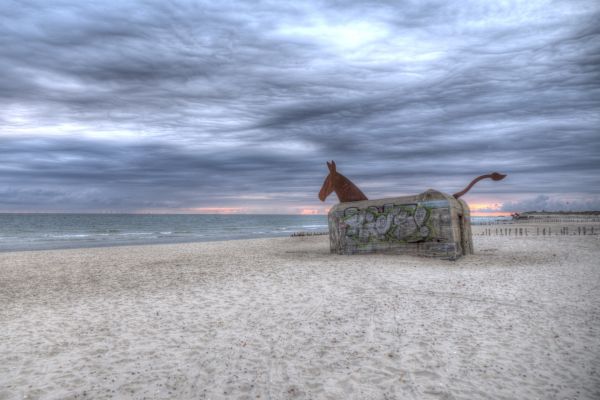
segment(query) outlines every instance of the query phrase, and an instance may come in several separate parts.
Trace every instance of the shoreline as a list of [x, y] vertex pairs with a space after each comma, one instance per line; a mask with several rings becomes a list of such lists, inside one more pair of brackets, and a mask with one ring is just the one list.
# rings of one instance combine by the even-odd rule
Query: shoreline
[[243, 236], [226, 238], [218, 237], [209, 237], [201, 239], [186, 239], [178, 240], [174, 239], [162, 241], [158, 240], [150, 242], [140, 243], [142, 242], [133, 243], [129, 242], [93, 243], [89, 243], [84, 245], [76, 243], [66, 243], [62, 245], [49, 247], [19, 248], [4, 249], [0, 247], [0, 254], [16, 252], [30, 252], [41, 251], [89, 249], [103, 248], [124, 247], [153, 246], [185, 244], [217, 242], [222, 242], [265, 239], [273, 239], [290, 237], [290, 234], [286, 233], [281, 235], [249, 237]]

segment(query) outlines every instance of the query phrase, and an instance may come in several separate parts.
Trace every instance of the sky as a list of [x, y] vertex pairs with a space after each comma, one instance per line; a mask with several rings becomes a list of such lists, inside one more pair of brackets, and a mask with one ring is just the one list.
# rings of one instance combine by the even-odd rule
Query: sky
[[158, 1], [2, 0], [0, 17], [0, 212], [323, 213], [338, 201], [334, 194], [323, 203], [316, 196], [328, 172], [326, 161], [335, 159], [338, 169], [372, 199], [416, 194], [430, 188], [454, 194], [476, 176], [497, 171], [509, 175], [503, 182], [482, 181], [464, 197], [476, 214], [549, 209], [600, 210], [600, 4], [597, 0], [541, 1]]

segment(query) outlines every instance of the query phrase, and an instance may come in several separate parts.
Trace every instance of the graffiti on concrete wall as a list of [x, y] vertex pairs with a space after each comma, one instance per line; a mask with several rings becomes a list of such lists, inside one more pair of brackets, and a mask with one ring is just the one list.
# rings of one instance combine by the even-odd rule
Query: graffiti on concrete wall
[[[427, 202], [431, 203], [401, 204], [387, 204], [379, 207], [370, 206], [364, 209], [353, 207], [345, 209], [341, 218], [342, 235], [348, 240], [358, 243], [369, 243], [375, 241], [412, 243], [430, 240], [435, 236], [435, 230], [432, 221], [432, 210], [438, 207], [440, 202]], [[447, 202], [443, 201], [444, 205], [448, 206]]]

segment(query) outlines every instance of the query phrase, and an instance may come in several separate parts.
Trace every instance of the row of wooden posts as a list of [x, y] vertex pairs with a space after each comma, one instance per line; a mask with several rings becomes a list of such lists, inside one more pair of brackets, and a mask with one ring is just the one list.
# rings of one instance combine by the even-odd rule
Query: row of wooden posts
[[598, 229], [594, 230], [594, 227], [579, 226], [581, 227], [561, 227], [558, 231], [555, 227], [554, 233], [551, 227], [538, 227], [534, 230], [529, 228], [485, 228], [483, 232], [479, 235], [488, 236], [533, 236], [570, 235], [598, 235]]
[[291, 237], [310, 236], [315, 236], [328, 235], [329, 233], [330, 232], [312, 231], [308, 231], [310, 232], [304, 231], [300, 231], [298, 232], [294, 232], [289, 236]]

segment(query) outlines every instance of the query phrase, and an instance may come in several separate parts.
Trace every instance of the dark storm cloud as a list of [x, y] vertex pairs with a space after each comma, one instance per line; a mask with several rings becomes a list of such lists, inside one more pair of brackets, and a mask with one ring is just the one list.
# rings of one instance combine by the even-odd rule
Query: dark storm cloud
[[77, 210], [84, 208], [126, 210], [144, 208], [162, 208], [173, 209], [195, 207], [209, 207], [217, 202], [221, 206], [239, 206], [239, 199], [255, 197], [257, 184], [265, 187], [265, 196], [258, 199], [274, 200], [285, 203], [310, 199], [301, 189], [314, 184], [311, 179], [294, 173], [303, 166], [303, 160], [288, 154], [278, 154], [257, 149], [213, 150], [191, 150], [162, 141], [146, 141], [142, 144], [112, 140], [98, 140], [63, 138], [42, 139], [38, 138], [0, 139], [0, 156], [4, 161], [0, 168], [0, 187], [4, 187], [0, 194], [3, 204], [27, 209], [41, 203], [49, 210], [62, 209], [67, 203]]
[[0, 11], [0, 210], [125, 210], [247, 206], [282, 212], [299, 205], [317, 205], [316, 194], [327, 171], [323, 161], [331, 159], [371, 197], [413, 193], [431, 187], [451, 192], [462, 188], [473, 176], [495, 170], [509, 174], [507, 181], [478, 185], [477, 194], [498, 198], [514, 208], [542, 195], [558, 199], [576, 196], [580, 204], [589, 204], [598, 195], [600, 162], [600, 8], [595, 1], [565, 2], [532, 2], [502, 6], [484, 2], [303, 2], [289, 7], [280, 2], [124, 2], [89, 4], [72, 1], [14, 1]]

